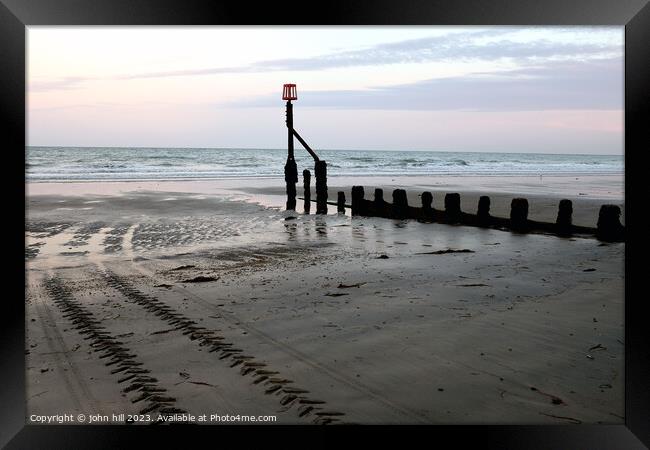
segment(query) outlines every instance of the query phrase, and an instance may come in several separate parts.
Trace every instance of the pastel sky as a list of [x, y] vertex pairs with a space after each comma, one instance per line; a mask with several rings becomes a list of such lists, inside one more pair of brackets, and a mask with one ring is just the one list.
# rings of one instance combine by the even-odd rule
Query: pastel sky
[[294, 126], [314, 149], [424, 150], [615, 154], [623, 153], [623, 129], [624, 29], [620, 27], [414, 27], [31, 27], [27, 31], [28, 52], [27, 83], [28, 146], [92, 146], [286, 148], [284, 105], [281, 96], [283, 83], [297, 83]]

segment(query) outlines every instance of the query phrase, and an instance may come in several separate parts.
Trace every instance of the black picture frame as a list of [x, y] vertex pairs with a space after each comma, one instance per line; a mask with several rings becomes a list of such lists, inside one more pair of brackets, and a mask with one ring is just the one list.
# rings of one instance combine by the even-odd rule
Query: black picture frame
[[[98, 426], [25, 426], [24, 295], [25, 268], [17, 261], [24, 261], [25, 177], [24, 171], [25, 125], [26, 26], [41, 25], [390, 25], [625, 25], [625, 214], [628, 237], [625, 254], [625, 423], [619, 426], [579, 425], [511, 426], [442, 426], [409, 428], [409, 432], [417, 431], [427, 443], [453, 442], [455, 446], [470, 443], [502, 448], [643, 448], [650, 445], [650, 343], [645, 305], [643, 263], [632, 263], [643, 257], [646, 242], [640, 220], [645, 207], [641, 187], [644, 147], [648, 147], [650, 98], [650, 7], [647, 0], [417, 0], [387, 1], [338, 0], [319, 3], [270, 3], [220, 2], [206, 0], [0, 0], [0, 110], [5, 201], [12, 205], [4, 211], [7, 237], [1, 246], [11, 262], [4, 270], [1, 318], [0, 393], [1, 405], [0, 444], [9, 448], [85, 448], [124, 447], [145, 430], [150, 438], [170, 443], [189, 434], [195, 436], [218, 431], [219, 435], [248, 439], [251, 434], [238, 427], [203, 427], [187, 425], [160, 427]], [[388, 427], [363, 427], [360, 432], [384, 439], [396, 429]], [[277, 443], [288, 442], [277, 433], [288, 431], [286, 427], [265, 428]]]

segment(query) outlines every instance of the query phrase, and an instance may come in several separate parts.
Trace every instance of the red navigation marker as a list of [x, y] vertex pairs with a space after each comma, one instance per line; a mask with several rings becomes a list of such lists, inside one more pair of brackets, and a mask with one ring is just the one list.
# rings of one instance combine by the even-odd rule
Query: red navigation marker
[[283, 89], [283, 95], [282, 99], [285, 100], [297, 100], [297, 92], [296, 85], [294, 84], [284, 84]]

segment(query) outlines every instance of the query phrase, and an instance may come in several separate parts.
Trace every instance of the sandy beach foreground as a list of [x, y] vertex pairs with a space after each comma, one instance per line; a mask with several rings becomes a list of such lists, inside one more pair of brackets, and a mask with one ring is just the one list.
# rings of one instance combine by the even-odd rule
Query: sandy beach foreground
[[[331, 215], [289, 215], [283, 210], [282, 180], [255, 181], [227, 180], [117, 183], [34, 183], [27, 185], [27, 280], [26, 297], [27, 419], [56, 414], [91, 415], [166, 414], [276, 416], [273, 423], [456, 424], [623, 423], [624, 344], [623, 331], [624, 244], [605, 244], [595, 240], [522, 234], [457, 226]], [[621, 178], [551, 179], [460, 179], [373, 178], [363, 180], [330, 179], [330, 198], [335, 200], [338, 188], [362, 183], [370, 196], [373, 187], [407, 187], [414, 205], [422, 190], [434, 191], [434, 206], [442, 204], [443, 192], [462, 192], [463, 209], [474, 210], [478, 195], [491, 194], [494, 214], [506, 216], [513, 191], [529, 198], [533, 220], [554, 220], [560, 198], [573, 199], [575, 224], [594, 226], [601, 203], [623, 204]]]

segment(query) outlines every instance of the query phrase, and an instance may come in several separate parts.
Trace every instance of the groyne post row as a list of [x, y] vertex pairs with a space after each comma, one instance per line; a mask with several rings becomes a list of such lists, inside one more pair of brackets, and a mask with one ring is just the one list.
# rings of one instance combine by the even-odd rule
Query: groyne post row
[[[621, 209], [616, 205], [601, 205], [596, 228], [572, 225], [572, 202], [566, 198], [559, 202], [557, 218], [555, 223], [534, 221], [528, 218], [529, 206], [528, 200], [524, 198], [513, 198], [511, 202], [510, 218], [495, 217], [490, 214], [490, 198], [484, 195], [479, 198], [476, 214], [466, 213], [461, 210], [461, 198], [459, 193], [447, 193], [444, 198], [444, 210], [435, 209], [432, 205], [433, 197], [432, 192], [422, 192], [421, 197], [421, 207], [409, 206], [405, 189], [395, 189], [392, 194], [392, 204], [384, 201], [384, 193], [382, 189], [375, 189], [374, 200], [365, 199], [364, 186], [352, 186], [351, 216], [378, 217], [396, 219], [414, 219], [424, 222], [434, 222], [510, 230], [521, 233], [536, 232], [549, 233], [564, 237], [574, 235], [593, 235], [599, 240], [611, 242], [623, 242], [625, 238], [625, 228], [620, 222]], [[338, 212], [345, 212], [345, 196], [339, 193]]]

